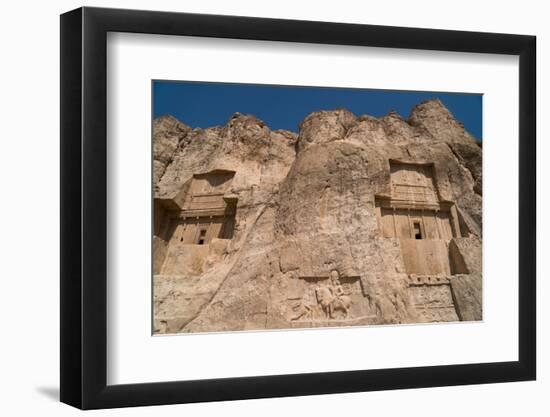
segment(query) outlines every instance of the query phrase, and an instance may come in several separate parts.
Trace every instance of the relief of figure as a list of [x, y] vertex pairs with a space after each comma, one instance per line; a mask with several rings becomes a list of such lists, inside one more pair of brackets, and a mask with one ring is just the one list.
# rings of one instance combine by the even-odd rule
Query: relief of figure
[[318, 303], [321, 307], [324, 313], [326, 318], [328, 319], [332, 317], [332, 305], [334, 298], [333, 293], [331, 288], [326, 286], [320, 286], [316, 288], [315, 292], [317, 299]]
[[338, 270], [332, 270], [330, 276], [330, 286], [320, 286], [316, 288], [315, 292], [317, 300], [323, 311], [327, 319], [333, 319], [337, 318], [335, 313], [339, 311], [343, 313], [343, 317], [345, 320], [348, 316], [351, 305], [351, 298], [346, 295], [340, 282]]
[[291, 321], [295, 321], [301, 319], [308, 320], [312, 320], [313, 316], [313, 308], [308, 305], [302, 302], [301, 302], [293, 307], [293, 311], [295, 314], [294, 316], [290, 318]]
[[[342, 311], [344, 315], [344, 320], [348, 317], [350, 306], [351, 308], [351, 298], [345, 294], [344, 290], [341, 284], [338, 271], [334, 270], [331, 273], [330, 277], [334, 295], [334, 299], [332, 303], [331, 313], [337, 311]], [[331, 314], [331, 319], [335, 317]]]

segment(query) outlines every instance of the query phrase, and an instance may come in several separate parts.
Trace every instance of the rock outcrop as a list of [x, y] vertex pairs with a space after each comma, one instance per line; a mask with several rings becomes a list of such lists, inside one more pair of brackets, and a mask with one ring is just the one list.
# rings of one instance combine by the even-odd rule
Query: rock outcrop
[[393, 112], [384, 117], [356, 116], [347, 110], [319, 111], [306, 116], [297, 133], [271, 130], [257, 117], [235, 113], [223, 128], [191, 129], [170, 116], [157, 119], [153, 123], [155, 222], [153, 242], [154, 276], [154, 333], [233, 331], [240, 330], [476, 320], [482, 320], [481, 291], [482, 186], [481, 148], [438, 99], [417, 104], [407, 121]]

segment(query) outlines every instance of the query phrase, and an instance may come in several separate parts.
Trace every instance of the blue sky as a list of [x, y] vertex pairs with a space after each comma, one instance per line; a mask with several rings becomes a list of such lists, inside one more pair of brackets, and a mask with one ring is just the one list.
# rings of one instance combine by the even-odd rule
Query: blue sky
[[218, 125], [224, 125], [234, 112], [254, 115], [265, 122], [272, 130], [283, 129], [297, 132], [299, 122], [312, 111], [346, 108], [356, 115], [367, 114], [377, 117], [382, 116], [393, 110], [407, 119], [413, 106], [426, 99], [439, 98], [444, 104], [475, 138], [482, 140], [482, 94], [380, 90], [368, 89], [280, 86], [269, 85], [167, 81], [154, 80], [153, 85], [153, 117], [170, 114], [193, 128], [205, 128]]

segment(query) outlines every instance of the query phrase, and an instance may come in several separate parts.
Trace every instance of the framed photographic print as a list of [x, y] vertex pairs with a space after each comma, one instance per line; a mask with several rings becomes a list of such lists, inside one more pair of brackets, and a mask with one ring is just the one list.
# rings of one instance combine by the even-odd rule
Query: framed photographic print
[[535, 37], [528, 36], [129, 10], [83, 8], [61, 15], [61, 401], [85, 409], [531, 380], [536, 376], [535, 257]]

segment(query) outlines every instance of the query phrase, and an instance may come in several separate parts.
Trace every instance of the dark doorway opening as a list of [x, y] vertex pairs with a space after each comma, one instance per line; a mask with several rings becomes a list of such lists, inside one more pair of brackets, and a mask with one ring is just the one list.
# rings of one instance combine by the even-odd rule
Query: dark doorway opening
[[420, 224], [420, 222], [414, 222], [413, 224], [413, 228], [414, 238], [418, 240], [422, 239], [422, 232]]
[[199, 239], [198, 237], [198, 242], [196, 242], [200, 245], [203, 245], [205, 242], [206, 235], [206, 231], [207, 230], [204, 229], [200, 230]]

